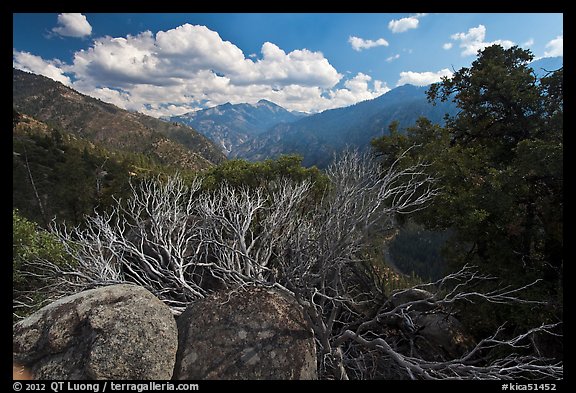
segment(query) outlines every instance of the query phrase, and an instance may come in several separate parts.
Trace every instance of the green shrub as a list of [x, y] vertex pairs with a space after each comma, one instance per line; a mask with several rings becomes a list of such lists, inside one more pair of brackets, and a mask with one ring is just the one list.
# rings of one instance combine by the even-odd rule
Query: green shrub
[[[69, 262], [64, 246], [58, 239], [48, 232], [19, 214], [18, 210], [13, 209], [13, 299], [16, 313], [18, 317], [23, 317], [37, 310], [47, 298], [47, 294], [43, 289], [49, 283], [44, 279], [38, 276], [40, 272], [33, 262], [44, 260], [49, 260], [58, 265]], [[29, 307], [17, 307], [18, 302], [25, 302]]]

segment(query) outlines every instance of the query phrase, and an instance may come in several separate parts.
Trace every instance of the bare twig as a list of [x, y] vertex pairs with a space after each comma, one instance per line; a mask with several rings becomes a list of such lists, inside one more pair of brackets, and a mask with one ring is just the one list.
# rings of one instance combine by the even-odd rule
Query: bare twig
[[[118, 201], [110, 213], [96, 213], [81, 227], [52, 226], [53, 231], [75, 263], [62, 266], [45, 260], [31, 261], [38, 278], [46, 278], [53, 298], [89, 288], [123, 282], [135, 283], [149, 289], [168, 305], [175, 315], [181, 313], [189, 303], [221, 287], [233, 289], [248, 285], [272, 286], [284, 289], [298, 300], [315, 335], [320, 375], [324, 378], [342, 379], [382, 377], [381, 363], [385, 361], [392, 377], [418, 379], [477, 379], [562, 378], [562, 363], [529, 354], [526, 347], [535, 334], [551, 334], [558, 325], [543, 325], [511, 338], [506, 338], [502, 327], [458, 357], [433, 361], [424, 359], [414, 347], [420, 333], [417, 310], [423, 307], [430, 312], [444, 312], [462, 302], [474, 304], [481, 301], [497, 304], [543, 304], [521, 298], [521, 292], [538, 283], [534, 282], [517, 288], [505, 287], [483, 291], [481, 284], [495, 279], [467, 266], [435, 282], [398, 292], [390, 299], [386, 299], [372, 266], [362, 258], [371, 231], [393, 228], [396, 214], [406, 214], [423, 209], [440, 191], [434, 179], [427, 172], [427, 163], [418, 163], [405, 167], [400, 165], [408, 150], [384, 172], [373, 159], [356, 151], [348, 151], [326, 171], [331, 184], [319, 203], [309, 204], [310, 183], [280, 179], [264, 189], [235, 188], [225, 183], [213, 192], [200, 192], [201, 182], [195, 179], [189, 186], [177, 175], [163, 182], [156, 178], [132, 187], [132, 196], [125, 203]], [[396, 301], [413, 289], [424, 289], [416, 300]], [[491, 357], [485, 355], [496, 349], [505, 349], [502, 355]], [[27, 307], [24, 299], [18, 307]]]

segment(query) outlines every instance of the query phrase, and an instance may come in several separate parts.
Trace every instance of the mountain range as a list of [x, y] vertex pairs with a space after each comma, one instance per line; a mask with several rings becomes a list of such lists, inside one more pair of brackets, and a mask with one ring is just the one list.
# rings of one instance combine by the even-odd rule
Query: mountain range
[[[128, 150], [153, 155], [166, 165], [173, 163], [192, 169], [203, 169], [231, 157], [256, 161], [291, 154], [301, 155], [305, 166], [325, 167], [336, 153], [348, 146], [369, 149], [371, 140], [387, 134], [389, 125], [398, 120], [400, 131], [411, 126], [423, 115], [434, 123], [443, 123], [446, 114], [454, 115], [458, 110], [453, 102], [438, 102], [434, 105], [427, 100], [426, 93], [428, 86], [418, 87], [404, 84], [376, 98], [345, 107], [310, 115], [289, 111], [270, 101], [261, 100], [254, 104], [226, 104], [161, 120], [138, 113], [125, 111], [115, 106], [84, 95], [48, 78], [13, 69], [13, 105], [15, 110], [109, 148]], [[531, 65], [538, 77], [563, 66], [563, 57], [537, 59]]]
[[[275, 104], [263, 100], [255, 105], [245, 104], [226, 104], [196, 112], [170, 118], [170, 120], [190, 125], [211, 139], [220, 146], [229, 158], [239, 158], [255, 161], [276, 157], [283, 154], [298, 154], [303, 156], [303, 164], [307, 166], [314, 165], [325, 167], [331, 160], [333, 155], [348, 146], [369, 149], [371, 139], [387, 134], [391, 122], [398, 121], [400, 130], [412, 126], [421, 115], [436, 123], [443, 124], [445, 115], [454, 115], [458, 110], [453, 102], [438, 102], [434, 105], [427, 101], [426, 92], [428, 86], [418, 87], [410, 85], [404, 85], [393, 89], [382, 96], [346, 107], [329, 110], [307, 116], [290, 112]], [[541, 58], [531, 63], [537, 77], [542, 77], [549, 71], [563, 67], [563, 57]]]
[[411, 85], [402, 85], [374, 99], [361, 102], [351, 106], [329, 110], [289, 123], [278, 124], [261, 134], [234, 148], [229, 156], [255, 161], [275, 157], [284, 154], [298, 154], [303, 156], [304, 166], [315, 165], [322, 167], [328, 165], [334, 154], [348, 146], [369, 149], [371, 139], [387, 134], [391, 122], [398, 121], [400, 129], [412, 126], [421, 115], [436, 123], [442, 123], [446, 113], [453, 114], [457, 111], [453, 102], [445, 102], [434, 105], [428, 102], [425, 94], [427, 87], [418, 87]]
[[243, 103], [239, 104], [228, 103], [210, 108], [188, 113], [182, 115], [165, 118], [167, 120], [191, 126], [216, 143], [228, 156], [235, 147], [281, 123], [291, 123], [308, 115], [300, 112], [291, 112], [272, 102], [265, 100], [261, 100], [254, 104]]
[[127, 111], [110, 104], [82, 94], [50, 78], [13, 69], [13, 109], [55, 128], [88, 140], [110, 150], [148, 154], [161, 163], [178, 165], [183, 168], [197, 170], [204, 169], [219, 163], [226, 159], [220, 149], [206, 137], [185, 125], [166, 122], [143, 114]]
[[549, 72], [558, 70], [559, 68], [563, 67], [563, 57], [545, 57], [534, 61], [529, 65], [533, 68], [535, 75], [539, 78], [546, 76]]
[[336, 152], [341, 151], [346, 145], [369, 148], [371, 139], [387, 133], [389, 124], [397, 119], [401, 128], [413, 125], [420, 116], [425, 116], [434, 122], [442, 122], [446, 113], [452, 114], [456, 111], [453, 103], [440, 103], [435, 106], [427, 102], [425, 91], [428, 88], [405, 85], [394, 89], [378, 98], [361, 102], [351, 106], [329, 110], [316, 114], [309, 115], [291, 112], [269, 101], [261, 100], [255, 104], [232, 104], [228, 103], [214, 107], [167, 118], [171, 122], [189, 125], [212, 140], [230, 158], [239, 158], [256, 161], [277, 157], [284, 154], [298, 154], [303, 156], [303, 164], [307, 166], [316, 165], [324, 168]]

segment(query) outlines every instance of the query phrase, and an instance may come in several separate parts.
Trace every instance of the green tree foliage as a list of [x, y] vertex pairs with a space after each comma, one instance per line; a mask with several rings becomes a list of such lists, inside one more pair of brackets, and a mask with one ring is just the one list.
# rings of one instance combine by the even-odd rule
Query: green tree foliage
[[453, 100], [461, 111], [447, 119], [446, 127], [439, 127], [422, 118], [402, 136], [392, 123], [390, 135], [373, 141], [373, 148], [385, 163], [393, 162], [404, 148], [417, 144], [403, 160], [410, 162], [420, 160], [430, 163], [429, 170], [439, 177], [443, 191], [430, 208], [418, 214], [417, 219], [429, 229], [453, 229], [456, 235], [445, 252], [453, 268], [469, 263], [479, 266], [484, 272], [499, 277], [502, 282], [516, 284], [540, 280], [531, 295], [548, 303], [544, 310], [522, 310], [511, 316], [510, 309], [497, 311], [489, 317], [484, 313], [477, 313], [471, 322], [478, 328], [509, 320], [522, 324], [530, 319], [543, 320], [561, 318], [562, 302], [563, 156], [563, 69], [558, 70], [538, 79], [528, 64], [533, 57], [530, 51], [514, 47], [507, 49], [494, 45], [482, 50], [470, 68], [463, 68], [429, 89], [428, 96], [431, 101]]
[[54, 128], [14, 111], [13, 116], [13, 207], [18, 209], [23, 216], [46, 227], [51, 219], [75, 225], [82, 224], [86, 214], [90, 214], [96, 209], [106, 209], [114, 203], [114, 198], [124, 198], [130, 191], [130, 182], [138, 182], [146, 178], [163, 174], [169, 175], [178, 171], [182, 172], [183, 177], [189, 177], [194, 172], [175, 166], [164, 165], [150, 155], [125, 151], [113, 151], [66, 132]]
[[274, 160], [271, 159], [258, 162], [249, 162], [245, 160], [237, 159], [227, 161], [205, 172], [204, 177], [203, 185], [205, 189], [215, 189], [225, 181], [234, 187], [247, 186], [254, 189], [262, 187], [269, 192], [275, 181], [284, 178], [297, 182], [308, 181], [314, 184], [311, 192], [314, 198], [319, 198], [324, 192], [329, 183], [327, 177], [315, 166], [308, 168], [302, 166], [302, 157], [295, 155], [286, 155]]
[[113, 105], [82, 94], [46, 77], [13, 69], [13, 107], [19, 112], [33, 117], [73, 135], [84, 138], [109, 150], [148, 154], [161, 163], [179, 166], [192, 170], [205, 169], [226, 159], [224, 154], [209, 140], [192, 129], [181, 124], [175, 125], [143, 114], [125, 111]]
[[66, 252], [61, 242], [48, 232], [40, 228], [34, 223], [21, 216], [17, 209], [13, 209], [13, 299], [16, 303], [23, 297], [29, 298], [34, 297], [33, 303], [28, 300], [25, 303], [37, 305], [31, 309], [28, 308], [20, 310], [19, 316], [24, 316], [29, 314], [41, 306], [45, 296], [42, 292], [42, 288], [48, 283], [34, 275], [36, 268], [33, 263], [39, 260], [47, 260], [57, 265], [62, 265], [66, 262], [70, 262], [69, 256]]
[[[97, 206], [108, 199], [122, 187], [121, 183], [126, 181], [126, 177], [118, 178], [120, 170], [118, 163], [111, 161], [106, 162], [106, 157], [100, 154], [104, 152], [84, 147], [76, 146], [58, 131], [53, 131], [48, 134], [32, 133], [14, 138], [13, 149], [13, 206], [21, 211], [23, 215], [45, 226], [53, 218], [76, 224], [82, 222], [84, 215], [89, 213]], [[108, 174], [106, 179], [98, 179], [103, 173]], [[97, 179], [102, 181], [101, 187], [97, 188]], [[123, 172], [129, 172], [126, 167]]]
[[400, 227], [397, 234], [389, 244], [389, 255], [394, 264], [401, 271], [418, 277], [427, 282], [439, 280], [447, 273], [445, 266], [445, 259], [441, 252], [446, 243], [450, 237], [451, 231], [426, 230], [423, 226], [412, 221], [408, 220], [405, 224]]

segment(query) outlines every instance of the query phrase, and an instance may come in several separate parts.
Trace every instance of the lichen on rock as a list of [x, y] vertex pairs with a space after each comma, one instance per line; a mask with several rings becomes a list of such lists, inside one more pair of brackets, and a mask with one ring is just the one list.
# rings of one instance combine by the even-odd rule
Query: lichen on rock
[[36, 379], [74, 380], [81, 379], [129, 379], [154, 380], [171, 378], [177, 347], [177, 332], [175, 320], [168, 307], [147, 290], [139, 286], [122, 284], [93, 289], [63, 298], [39, 310], [13, 326], [13, 353], [14, 361], [26, 367]]
[[191, 304], [177, 320], [179, 335], [179, 346], [174, 374], [174, 379], [317, 379], [317, 374], [315, 344], [312, 331], [305, 321], [301, 307], [288, 295], [276, 290], [260, 288], [250, 288], [246, 290], [236, 290], [232, 292], [220, 292]]

